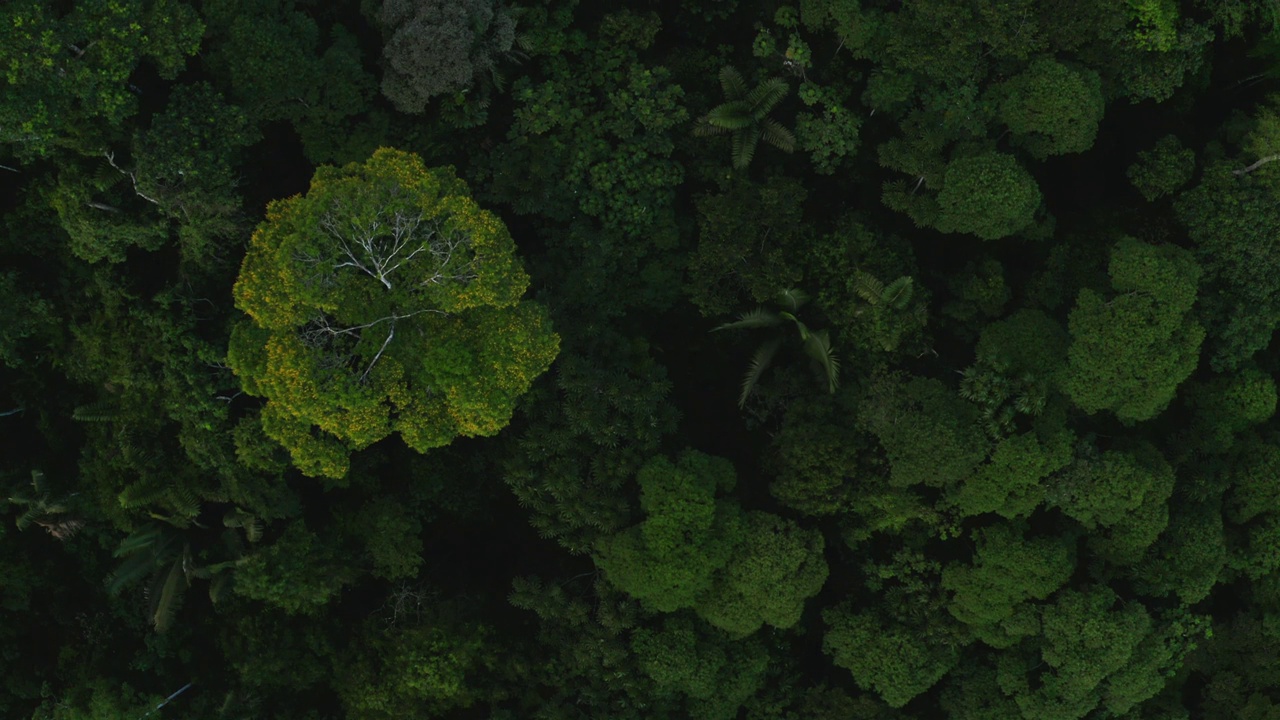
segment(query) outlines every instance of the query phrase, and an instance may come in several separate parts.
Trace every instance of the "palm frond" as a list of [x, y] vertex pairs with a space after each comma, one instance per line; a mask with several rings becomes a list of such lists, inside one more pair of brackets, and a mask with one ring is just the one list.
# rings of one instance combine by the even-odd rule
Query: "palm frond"
[[777, 303], [791, 313], [797, 313], [802, 306], [808, 302], [810, 298], [807, 294], [800, 290], [795, 288], [788, 288], [778, 292], [775, 299]]
[[759, 132], [754, 130], [740, 130], [733, 135], [732, 164], [737, 169], [744, 169], [749, 166], [758, 145]]
[[744, 80], [740, 73], [733, 66], [724, 66], [719, 73], [719, 78], [723, 93], [728, 100], [738, 100], [746, 96], [748, 91]]
[[881, 296], [883, 301], [895, 309], [901, 310], [905, 308], [912, 298], [914, 289], [913, 279], [909, 276], [902, 276], [895, 280], [882, 290]]
[[723, 330], [774, 327], [782, 323], [783, 319], [776, 313], [761, 308], [757, 308], [740, 315], [738, 320], [717, 326], [710, 332], [715, 332]]
[[108, 575], [105, 584], [107, 591], [113, 595], [119, 594], [125, 587], [131, 585], [154, 572], [155, 568], [154, 556], [149, 553], [137, 553], [130, 556]]
[[713, 126], [722, 130], [734, 131], [750, 127], [755, 122], [748, 107], [738, 102], [730, 102], [716, 106], [700, 119], [700, 123]]
[[184, 558], [181, 556], [175, 559], [163, 581], [159, 593], [155, 593], [155, 605], [153, 615], [153, 623], [157, 632], [164, 633], [172, 627], [180, 601], [181, 597], [187, 586], [186, 576], [183, 570]]
[[761, 135], [765, 141], [784, 152], [790, 153], [794, 151], [796, 143], [795, 135], [789, 130], [776, 121], [770, 118], [766, 118], [761, 121]]
[[838, 386], [839, 362], [831, 347], [827, 331], [823, 330], [809, 334], [805, 342], [804, 347], [806, 354], [821, 366], [827, 379], [829, 392], [834, 393]]
[[744, 408], [747, 400], [754, 391], [761, 375], [769, 366], [781, 345], [781, 340], [776, 338], [761, 345], [754, 354], [743, 379], [739, 403], [739, 409]]
[[746, 96], [745, 100], [756, 120], [762, 119], [779, 103], [786, 97], [790, 89], [789, 85], [784, 79], [775, 77], [764, 81], [758, 85]]
[[199, 515], [201, 505], [199, 495], [189, 486], [180, 484], [175, 481], [168, 494], [166, 505], [177, 514], [188, 519], [193, 519]]
[[216, 604], [225, 597], [232, 586], [234, 581], [234, 575], [230, 573], [223, 573], [215, 576], [211, 582], [209, 588], [209, 596], [212, 603]]
[[114, 403], [106, 401], [100, 401], [94, 403], [78, 406], [72, 412], [72, 419], [82, 422], [105, 422], [113, 420], [118, 416], [118, 409]]
[[[16, 518], [16, 525], [19, 530], [25, 530], [34, 522], [42, 518], [48, 514], [43, 507], [37, 505], [29, 508]], [[14, 499], [10, 498], [11, 502]]]
[[169, 487], [161, 485], [154, 479], [145, 479], [130, 484], [121, 491], [117, 498], [121, 507], [127, 509], [136, 508], [156, 503], [167, 497], [170, 491]]
[[695, 124], [691, 133], [696, 137], [707, 137], [726, 134], [731, 131], [712, 124], [706, 121], [705, 117], [699, 119]]
[[864, 271], [859, 270], [855, 272], [854, 280], [855, 282], [855, 293], [861, 298], [871, 305], [876, 306], [880, 303], [884, 293], [885, 288], [882, 282], [874, 276]]
[[163, 529], [158, 525], [151, 523], [138, 529], [122, 540], [118, 548], [114, 551], [113, 556], [118, 558], [132, 555], [150, 547], [157, 545], [163, 533]]

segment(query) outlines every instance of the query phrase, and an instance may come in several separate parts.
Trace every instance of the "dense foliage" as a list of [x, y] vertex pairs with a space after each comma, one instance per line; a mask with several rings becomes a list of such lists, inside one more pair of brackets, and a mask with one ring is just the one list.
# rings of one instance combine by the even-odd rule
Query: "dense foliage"
[[1261, 720], [1280, 717], [1280, 453], [1274, 336], [1280, 321], [1280, 0], [643, 0], [590, 4], [569, 0], [14, 0], [0, 6], [0, 429], [7, 440], [0, 485], [0, 716], [49, 720], [417, 718], [791, 720]]

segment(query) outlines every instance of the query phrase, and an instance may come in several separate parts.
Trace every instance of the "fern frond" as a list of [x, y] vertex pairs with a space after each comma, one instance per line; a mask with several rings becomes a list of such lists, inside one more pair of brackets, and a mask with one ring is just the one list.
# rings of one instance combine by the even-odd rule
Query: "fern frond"
[[774, 339], [760, 346], [754, 354], [743, 379], [739, 401], [739, 409], [744, 408], [747, 400], [754, 391], [763, 372], [768, 368], [781, 345], [781, 339]]
[[831, 347], [827, 331], [809, 333], [804, 345], [805, 353], [822, 367], [827, 380], [829, 393], [834, 393], [838, 386], [839, 362]]
[[746, 96], [748, 91], [744, 80], [740, 73], [733, 66], [723, 66], [719, 73], [719, 79], [723, 93], [728, 100], [738, 100]]
[[761, 135], [765, 141], [786, 153], [790, 153], [794, 151], [796, 143], [795, 135], [789, 130], [776, 121], [770, 118], [766, 118], [761, 121]]
[[723, 330], [775, 327], [782, 323], [783, 318], [776, 313], [761, 308], [757, 308], [740, 315], [738, 320], [717, 326], [710, 332], [715, 332]]

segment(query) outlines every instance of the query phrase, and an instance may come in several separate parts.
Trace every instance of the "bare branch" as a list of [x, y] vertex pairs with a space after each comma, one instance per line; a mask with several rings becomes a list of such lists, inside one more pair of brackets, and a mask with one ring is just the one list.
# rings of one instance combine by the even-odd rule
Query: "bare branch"
[[114, 152], [104, 152], [104, 156], [112, 167], [122, 174], [130, 178], [136, 195], [158, 206], [162, 204], [157, 200], [147, 195], [140, 190], [138, 186], [138, 181], [135, 173], [123, 169], [114, 161]]
[[1249, 174], [1266, 164], [1280, 159], [1280, 154], [1274, 154], [1262, 158], [1244, 168], [1239, 169], [1232, 171], [1235, 176], [1240, 177]]

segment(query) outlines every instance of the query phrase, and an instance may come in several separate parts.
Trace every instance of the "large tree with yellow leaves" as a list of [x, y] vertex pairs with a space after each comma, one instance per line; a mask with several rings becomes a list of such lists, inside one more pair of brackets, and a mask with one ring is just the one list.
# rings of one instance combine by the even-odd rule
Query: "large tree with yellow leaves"
[[529, 284], [508, 231], [498, 217], [478, 207], [451, 168], [429, 170], [417, 155], [383, 148], [362, 164], [318, 168], [307, 194], [270, 203], [266, 220], [256, 229], [234, 290], [236, 305], [250, 316], [234, 330], [228, 360], [248, 393], [268, 399], [262, 413], [263, 430], [289, 450], [296, 465], [307, 474], [340, 477], [346, 473], [349, 454], [397, 432], [409, 447], [422, 452], [448, 443], [458, 436], [492, 436], [509, 422], [515, 401], [554, 360], [559, 345], [542, 306], [521, 298]]

